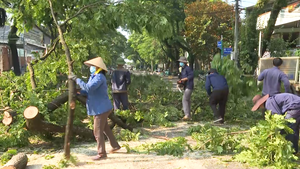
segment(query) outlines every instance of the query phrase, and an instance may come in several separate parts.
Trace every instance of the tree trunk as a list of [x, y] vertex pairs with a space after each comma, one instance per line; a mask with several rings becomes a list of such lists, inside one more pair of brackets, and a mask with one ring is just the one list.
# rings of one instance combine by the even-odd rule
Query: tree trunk
[[62, 94], [61, 95], [54, 99], [49, 103], [47, 105], [48, 111], [53, 111], [60, 107], [60, 106], [68, 101], [68, 98], [69, 94], [70, 93], [66, 92]]
[[25, 169], [27, 165], [28, 161], [28, 158], [26, 154], [24, 153], [20, 153], [12, 157], [12, 159], [7, 162], [1, 169]]
[[[133, 131], [133, 128], [130, 126], [129, 126], [122, 121], [121, 119], [114, 115], [114, 113], [111, 113], [108, 118], [110, 119], [116, 124], [124, 129], [129, 129], [127, 130]], [[84, 105], [86, 105], [86, 98], [82, 96], [77, 96], [77, 100], [83, 104]]]
[[30, 78], [32, 89], [35, 90], [36, 88], [36, 83], [34, 74], [34, 70], [32, 65], [29, 61], [28, 63], [28, 69], [30, 74]]
[[[66, 159], [70, 159], [70, 138], [72, 133], [71, 133], [73, 125], [74, 115], [76, 103], [76, 91], [75, 89], [76, 85], [74, 80], [70, 79], [69, 80], [69, 105], [68, 118], [65, 135], [64, 152]], [[56, 24], [59, 34], [60, 41], [64, 49], [68, 66], [69, 74], [69, 75], [73, 74], [73, 63], [70, 52], [69, 48], [66, 42], [61, 28], [57, 21], [57, 20], [55, 16], [51, 0], [48, 0], [49, 4], [50, 4], [51, 14], [55, 24]]]
[[[57, 125], [47, 122], [41, 120], [41, 116], [37, 108], [33, 106], [28, 106], [24, 111], [24, 113], [23, 113], [26, 120], [26, 128], [31, 131], [34, 131], [42, 133], [64, 133], [66, 128], [66, 126], [61, 126]], [[83, 138], [93, 139], [94, 138], [93, 131], [89, 129], [80, 127], [73, 127], [72, 130], [73, 134], [76, 135], [77, 135]]]
[[11, 29], [10, 32], [8, 36], [8, 44], [10, 47], [10, 48], [12, 55], [12, 61], [15, 75], [20, 76], [21, 74], [20, 66], [19, 61], [18, 53], [17, 51], [17, 47], [16, 43], [19, 38], [16, 33], [17, 33], [17, 29], [15, 25], [14, 25], [10, 27], [12, 28]]
[[276, 0], [273, 5], [271, 12], [270, 18], [268, 22], [268, 24], [264, 31], [263, 41], [262, 50], [262, 55], [266, 50], [267, 48], [269, 43], [274, 30], [277, 18], [281, 9], [287, 5], [287, 1], [285, 0]]

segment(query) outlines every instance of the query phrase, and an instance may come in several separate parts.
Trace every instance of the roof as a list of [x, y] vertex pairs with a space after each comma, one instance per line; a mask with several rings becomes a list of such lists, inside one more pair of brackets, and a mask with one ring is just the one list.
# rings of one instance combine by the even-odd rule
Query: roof
[[[30, 31], [22, 33], [18, 36], [20, 37], [17, 42], [17, 45], [25, 44], [29, 44], [40, 48], [45, 48], [44, 45], [44, 44], [48, 44], [48, 39], [50, 38], [45, 35], [38, 29], [34, 27], [33, 27]], [[0, 27], [0, 43], [3, 44], [7, 44], [8, 42], [8, 35], [11, 29], [10, 26], [5, 25], [4, 27]]]

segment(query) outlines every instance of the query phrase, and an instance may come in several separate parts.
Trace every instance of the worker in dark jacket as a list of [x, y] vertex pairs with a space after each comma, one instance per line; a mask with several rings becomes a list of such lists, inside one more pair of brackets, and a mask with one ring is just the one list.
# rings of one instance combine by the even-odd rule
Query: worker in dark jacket
[[[218, 74], [216, 69], [210, 69], [209, 74], [206, 78], [206, 82], [205, 86], [207, 93], [209, 96], [209, 102], [210, 106], [213, 111], [215, 118], [214, 124], [215, 123], [219, 123], [223, 124], [224, 123], [224, 119], [226, 107], [226, 105], [228, 98], [229, 91], [227, 81], [224, 76]], [[211, 92], [211, 87], [213, 88], [213, 92]], [[216, 107], [219, 106], [218, 108]]]
[[274, 114], [284, 115], [286, 112], [287, 114], [285, 118], [287, 119], [292, 118], [296, 119], [296, 123], [289, 124], [289, 126], [294, 132], [295, 133], [286, 135], [286, 139], [292, 142], [293, 143], [293, 147], [295, 150], [295, 155], [298, 151], [299, 130], [300, 118], [300, 97], [292, 94], [286, 93], [281, 93], [273, 96], [269, 96], [268, 94], [264, 96], [258, 95], [256, 95], [253, 99], [254, 107], [253, 105], [252, 111], [255, 111], [260, 108], [269, 110]]
[[288, 93], [290, 93], [290, 83], [288, 78], [287, 75], [280, 70], [280, 66], [281, 66], [283, 62], [281, 58], [275, 58], [274, 60], [273, 58], [273, 63], [274, 67], [269, 69], [264, 70], [258, 77], [258, 81], [263, 81], [263, 89], [262, 94], [263, 96], [267, 94], [268, 94], [271, 96], [280, 93], [281, 83], [282, 81], [284, 84], [285, 92]]
[[130, 72], [122, 66], [126, 63], [125, 62], [124, 59], [120, 58], [118, 58], [116, 62], [117, 62], [117, 69], [113, 71], [112, 76], [111, 82], [112, 84], [112, 91], [113, 95], [114, 107], [115, 110], [120, 109], [120, 105], [122, 104], [123, 108], [123, 110], [127, 110], [129, 105], [127, 90], [128, 85], [132, 82], [131, 81]]
[[182, 101], [183, 109], [185, 115], [183, 118], [183, 120], [190, 120], [191, 118], [191, 95], [194, 88], [194, 75], [193, 71], [187, 64], [187, 59], [184, 57], [180, 57], [179, 62], [179, 66], [182, 68], [180, 76], [180, 81], [179, 79], [178, 84], [183, 84], [184, 89], [184, 93]]

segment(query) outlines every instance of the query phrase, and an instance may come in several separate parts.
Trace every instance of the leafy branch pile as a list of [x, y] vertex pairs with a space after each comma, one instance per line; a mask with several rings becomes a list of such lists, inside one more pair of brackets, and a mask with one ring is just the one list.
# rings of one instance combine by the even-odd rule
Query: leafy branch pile
[[134, 148], [130, 148], [128, 144], [123, 145], [127, 150], [128, 154], [130, 152], [145, 153], [150, 154], [148, 153], [154, 152], [158, 155], [165, 155], [182, 156], [184, 152], [188, 150], [193, 151], [187, 142], [187, 141], [185, 138], [181, 137], [176, 137], [174, 138], [173, 138], [164, 142], [151, 143], [147, 144], [143, 144]]
[[197, 140], [197, 144], [193, 149], [207, 149], [213, 152], [218, 153], [237, 153], [234, 157], [236, 161], [242, 162], [246, 162], [251, 165], [258, 166], [272, 166], [278, 168], [292, 168], [296, 166], [294, 162], [297, 158], [293, 153], [294, 151], [291, 143], [285, 139], [285, 135], [280, 134], [284, 131], [287, 133], [292, 133], [293, 131], [286, 124], [295, 122], [295, 120], [287, 119], [283, 116], [277, 115], [272, 115], [269, 111], [265, 117], [266, 121], [260, 121], [257, 125], [246, 131], [242, 131], [238, 128], [231, 128], [227, 129], [214, 126], [207, 125], [203, 126], [197, 126], [189, 128], [189, 134], [191, 134], [193, 139]]

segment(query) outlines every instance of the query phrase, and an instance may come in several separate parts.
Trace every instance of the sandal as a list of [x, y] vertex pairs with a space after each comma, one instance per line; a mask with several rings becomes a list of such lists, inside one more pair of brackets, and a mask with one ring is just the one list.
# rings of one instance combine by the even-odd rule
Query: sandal
[[105, 155], [98, 155], [94, 157], [93, 156], [92, 160], [97, 161], [97, 160], [101, 160], [107, 158], [107, 156]]
[[115, 147], [117, 148], [112, 148], [109, 152], [109, 153], [113, 153], [121, 149], [121, 147]]

